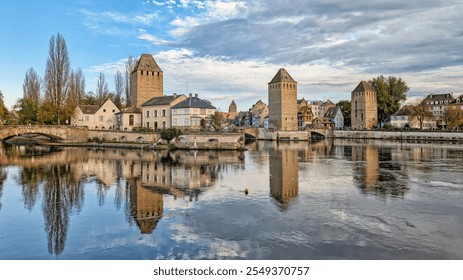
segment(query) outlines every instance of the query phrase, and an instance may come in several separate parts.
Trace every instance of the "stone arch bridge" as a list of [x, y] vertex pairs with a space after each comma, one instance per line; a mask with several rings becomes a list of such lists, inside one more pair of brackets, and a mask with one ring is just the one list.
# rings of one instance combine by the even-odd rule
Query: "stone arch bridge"
[[99, 138], [97, 139], [116, 142], [153, 143], [156, 137], [154, 133], [138, 133], [117, 131], [99, 130], [90, 130], [86, 127], [68, 126], [42, 125], [4, 125], [0, 127], [0, 141], [4, 141], [10, 138], [26, 134], [35, 134], [42, 135], [49, 138], [53, 141], [62, 142], [86, 142], [90, 139]]
[[313, 138], [321, 138], [319, 137], [328, 138], [333, 137], [333, 131], [329, 129], [319, 128], [321, 129], [314, 128], [301, 131], [270, 131], [264, 128], [247, 128], [243, 130], [243, 131], [248, 138], [250, 137], [255, 139], [262, 140], [310, 140]]

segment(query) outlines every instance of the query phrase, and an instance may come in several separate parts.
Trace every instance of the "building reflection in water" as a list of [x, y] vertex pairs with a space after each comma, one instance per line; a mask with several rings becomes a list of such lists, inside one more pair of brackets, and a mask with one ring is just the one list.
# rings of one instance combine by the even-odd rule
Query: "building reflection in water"
[[278, 202], [280, 210], [284, 211], [288, 210], [293, 199], [297, 198], [298, 194], [298, 150], [291, 147], [291, 143], [274, 143], [274, 148], [269, 150], [270, 195]]
[[7, 178], [3, 166], [16, 165], [21, 167], [19, 175], [16, 179], [21, 186], [25, 209], [31, 210], [42, 197], [42, 209], [48, 242], [48, 250], [50, 254], [60, 255], [64, 251], [71, 215], [82, 210], [84, 202], [84, 181], [94, 181], [97, 189], [97, 197], [100, 205], [105, 204], [108, 193], [114, 194], [114, 206], [119, 209], [123, 206], [129, 223], [135, 222], [142, 234], [150, 234], [155, 230], [163, 215], [163, 203], [164, 195], [171, 195], [175, 198], [185, 198], [192, 202], [198, 200], [201, 192], [213, 186], [220, 173], [226, 171], [228, 167], [244, 168], [244, 152], [230, 151], [225, 152], [213, 151], [179, 151], [175, 152], [161, 151], [153, 152], [147, 151], [76, 149], [59, 149], [39, 146], [35, 147], [5, 145], [1, 150], [0, 167], [0, 199], [3, 188], [3, 181]]
[[371, 144], [363, 145], [357, 145], [349, 146], [351, 153], [351, 158], [354, 163], [353, 167], [354, 175], [354, 181], [363, 193], [378, 195], [384, 197], [389, 196], [402, 197], [409, 191], [408, 182], [408, 177], [407, 172], [404, 172], [404, 167], [400, 165], [398, 160], [393, 160], [391, 148], [384, 147], [380, 147]]

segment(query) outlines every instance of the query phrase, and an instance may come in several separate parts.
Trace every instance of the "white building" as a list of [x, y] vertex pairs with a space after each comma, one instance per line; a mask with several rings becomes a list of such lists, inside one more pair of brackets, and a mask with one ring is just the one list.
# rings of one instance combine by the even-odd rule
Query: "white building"
[[114, 120], [115, 128], [122, 131], [131, 131], [136, 128], [140, 128], [142, 125], [142, 116], [141, 110], [134, 106], [127, 108], [119, 112], [114, 115]]
[[71, 125], [80, 126], [86, 126], [90, 129], [110, 129], [114, 128], [114, 122], [113, 118], [114, 114], [121, 112], [114, 103], [109, 99], [108, 99], [100, 105], [80, 105], [76, 107], [73, 114], [71, 118]]
[[201, 128], [205, 128], [210, 122], [210, 116], [216, 112], [216, 108], [209, 103], [199, 98], [197, 94], [193, 97], [191, 93], [188, 98], [181, 102], [171, 107], [172, 113], [172, 127], [184, 127]]
[[154, 97], [142, 104], [142, 117], [143, 121], [142, 126], [156, 130], [161, 129], [168, 128], [172, 126], [172, 112], [171, 107], [187, 99], [186, 95], [180, 95], [174, 94], [171, 96]]
[[334, 106], [336, 107], [328, 107], [328, 108], [324, 116], [324, 117], [328, 118], [334, 123], [334, 127], [337, 129], [342, 129], [344, 126], [344, 115], [342, 111], [339, 106]]

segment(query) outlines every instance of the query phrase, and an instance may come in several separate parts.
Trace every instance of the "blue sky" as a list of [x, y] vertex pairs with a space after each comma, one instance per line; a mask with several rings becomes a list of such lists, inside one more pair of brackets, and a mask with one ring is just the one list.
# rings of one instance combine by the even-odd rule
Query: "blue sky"
[[154, 1], [134, 0], [102, 1], [39, 0], [2, 0], [0, 6], [0, 89], [4, 94], [7, 106], [11, 107], [22, 94], [22, 86], [26, 70], [32, 66], [41, 77], [44, 73], [50, 36], [61, 33], [66, 40], [72, 68], [82, 68], [86, 79], [86, 91], [95, 91], [98, 74], [103, 71], [112, 91], [115, 71], [123, 68], [124, 62], [130, 55], [137, 57], [143, 53], [152, 53], [164, 72], [165, 94], [194, 92], [211, 101], [217, 107], [225, 111], [233, 98], [236, 102], [239, 110], [245, 110], [260, 99], [267, 103], [267, 85], [279, 68], [284, 67], [299, 84], [298, 96], [311, 100], [330, 99], [334, 101], [350, 98], [350, 93], [361, 80], [367, 80], [380, 74], [401, 76], [411, 88], [410, 97], [434, 93], [453, 92], [460, 95], [463, 91], [463, 22], [461, 1], [434, 1], [426, 0], [394, 1], [376, 0], [361, 2], [351, 2], [340, 0], [311, 1], [295, 0], [280, 1], [268, 0], [233, 1], [158, 0]]

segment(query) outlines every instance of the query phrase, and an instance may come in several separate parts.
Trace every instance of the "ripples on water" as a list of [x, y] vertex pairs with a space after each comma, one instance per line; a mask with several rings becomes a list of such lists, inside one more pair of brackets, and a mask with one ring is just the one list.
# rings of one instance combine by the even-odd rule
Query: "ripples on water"
[[305, 142], [293, 143], [260, 142], [252, 144], [247, 152], [225, 151], [188, 151], [164, 152], [37, 147], [4, 146], [0, 152], [0, 259], [463, 259], [462, 163], [463, 147], [444, 145], [411, 144], [395, 142], [325, 141], [311, 144]]

